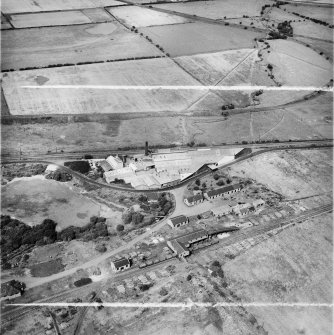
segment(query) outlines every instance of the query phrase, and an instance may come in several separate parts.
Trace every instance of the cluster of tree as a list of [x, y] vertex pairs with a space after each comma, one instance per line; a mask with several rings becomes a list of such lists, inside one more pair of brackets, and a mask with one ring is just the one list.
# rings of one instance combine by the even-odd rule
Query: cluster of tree
[[288, 36], [293, 36], [293, 29], [291, 25], [291, 21], [284, 21], [279, 23], [278, 24], [277, 29], [280, 34]]
[[68, 241], [75, 239], [82, 238], [86, 240], [91, 240], [101, 236], [108, 236], [108, 231], [105, 223], [106, 218], [92, 217], [89, 224], [83, 227], [77, 227], [71, 226], [59, 232], [56, 231], [57, 223], [49, 219], [45, 219], [41, 224], [31, 227], [22, 222], [7, 215], [1, 215], [1, 238], [0, 242], [1, 246], [1, 254], [3, 263], [6, 263], [6, 257], [22, 246], [44, 245], [53, 243], [57, 241]]
[[211, 275], [215, 277], [219, 276], [219, 277], [223, 279], [224, 277], [224, 273], [222, 269], [221, 264], [217, 260], [215, 261], [211, 264], [210, 269], [212, 271]]
[[52, 179], [57, 181], [62, 182], [70, 181], [72, 179], [72, 175], [63, 171], [57, 170], [49, 173], [44, 177], [47, 179]]
[[228, 104], [224, 105], [223, 105], [221, 109], [224, 110], [230, 109], [234, 109], [235, 107], [233, 103]]
[[91, 283], [92, 282], [91, 278], [87, 278], [89, 277], [85, 278], [82, 278], [74, 282], [74, 286], [78, 287], [86, 285]]
[[72, 170], [81, 173], [88, 173], [90, 170], [90, 163], [85, 160], [80, 160], [78, 161], [69, 161], [64, 163], [65, 166], [70, 168]]
[[315, 23], [322, 24], [320, 25], [329, 26], [331, 28], [334, 26], [332, 25], [331, 25], [327, 22], [317, 19], [306, 16], [295, 12], [293, 12], [291, 13], [302, 18], [307, 19]]
[[78, 239], [80, 238], [86, 241], [93, 240], [97, 238], [97, 237], [101, 237], [108, 236], [108, 231], [106, 223], [106, 219], [102, 217], [92, 216], [89, 223], [82, 227], [77, 227], [71, 226], [66, 228], [57, 234], [57, 239], [63, 241], [70, 241], [74, 239]]

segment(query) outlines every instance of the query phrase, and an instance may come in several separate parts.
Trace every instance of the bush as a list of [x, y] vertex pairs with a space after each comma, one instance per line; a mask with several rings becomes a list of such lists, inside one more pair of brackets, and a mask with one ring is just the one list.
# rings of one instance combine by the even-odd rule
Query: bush
[[118, 225], [117, 225], [116, 229], [119, 233], [120, 232], [124, 231], [124, 226], [120, 224]]
[[166, 296], [168, 293], [167, 289], [163, 287], [162, 289], [161, 287], [161, 291], [160, 289], [159, 293], [161, 296]]
[[192, 275], [190, 274], [188, 274], [186, 278], [188, 282], [189, 281], [192, 279]]
[[87, 277], [88, 278], [82, 278], [77, 281], [74, 282], [74, 285], [77, 287], [79, 287], [92, 283], [92, 280], [91, 279]]
[[65, 166], [69, 168], [74, 171], [81, 173], [88, 173], [90, 170], [90, 164], [86, 161], [83, 160], [79, 161], [69, 161], [64, 163], [64, 167]]
[[201, 182], [200, 179], [196, 179], [195, 184], [198, 186], [200, 186]]
[[142, 291], [146, 291], [150, 289], [153, 285], [154, 284], [143, 284], [139, 286], [139, 289]]
[[224, 180], [221, 180], [216, 183], [218, 186], [224, 186], [225, 184]]
[[103, 253], [107, 251], [107, 249], [105, 245], [103, 244], [98, 244], [95, 248], [98, 252]]

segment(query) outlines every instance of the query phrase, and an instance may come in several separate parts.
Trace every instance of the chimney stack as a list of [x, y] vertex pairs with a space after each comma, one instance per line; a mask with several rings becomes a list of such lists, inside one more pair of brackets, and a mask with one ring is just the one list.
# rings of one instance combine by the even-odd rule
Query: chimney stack
[[145, 143], [145, 156], [148, 156], [149, 155], [148, 142], [147, 140]]

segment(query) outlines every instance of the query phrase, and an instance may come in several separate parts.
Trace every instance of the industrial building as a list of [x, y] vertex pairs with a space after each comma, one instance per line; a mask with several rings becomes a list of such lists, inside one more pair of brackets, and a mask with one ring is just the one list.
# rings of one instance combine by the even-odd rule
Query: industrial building
[[111, 261], [111, 268], [114, 270], [112, 271], [118, 272], [123, 271], [131, 267], [131, 263], [129, 259], [124, 257], [118, 260]]
[[240, 191], [243, 189], [243, 185], [239, 183], [237, 184], [235, 184], [220, 188], [215, 190], [211, 190], [205, 193], [204, 192], [204, 197], [209, 200], [221, 197], [235, 193]]
[[110, 155], [111, 156], [108, 156], [106, 160], [109, 164], [114, 170], [123, 168], [123, 162], [118, 156], [114, 156]]
[[190, 253], [189, 247], [193, 244], [200, 241], [207, 239], [209, 235], [207, 231], [203, 229], [199, 229], [189, 233], [185, 234], [177, 237], [168, 241], [167, 240], [167, 244], [170, 248], [170, 249], [180, 257], [184, 257], [189, 255]]
[[185, 225], [189, 223], [189, 219], [185, 216], [184, 215], [180, 215], [169, 219], [167, 223], [174, 229]]
[[204, 199], [202, 193], [199, 193], [192, 196], [187, 197], [184, 199], [184, 203], [188, 206], [193, 206], [200, 203], [204, 201]]

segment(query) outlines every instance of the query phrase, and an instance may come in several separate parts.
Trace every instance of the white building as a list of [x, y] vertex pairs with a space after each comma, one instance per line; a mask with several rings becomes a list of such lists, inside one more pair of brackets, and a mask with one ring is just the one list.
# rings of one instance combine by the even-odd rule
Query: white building
[[106, 160], [111, 166], [114, 170], [123, 168], [123, 161], [117, 156], [113, 157], [115, 156], [110, 155]]

